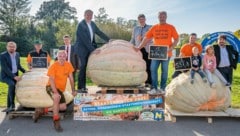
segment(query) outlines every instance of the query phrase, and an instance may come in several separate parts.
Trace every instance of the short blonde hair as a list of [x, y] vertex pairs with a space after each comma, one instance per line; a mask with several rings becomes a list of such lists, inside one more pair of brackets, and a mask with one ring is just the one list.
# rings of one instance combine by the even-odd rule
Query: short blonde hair
[[196, 47], [193, 47], [192, 50], [193, 53], [196, 48], [199, 52], [199, 49]]

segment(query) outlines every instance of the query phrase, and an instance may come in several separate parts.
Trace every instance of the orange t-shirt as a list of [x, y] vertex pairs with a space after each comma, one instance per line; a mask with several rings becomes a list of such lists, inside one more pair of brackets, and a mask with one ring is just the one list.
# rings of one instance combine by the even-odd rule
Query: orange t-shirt
[[[146, 38], [151, 39], [149, 38], [153, 38], [154, 45], [161, 46], [168, 46], [170, 48], [172, 44], [172, 38], [174, 39], [178, 39], [179, 36], [174, 26], [169, 24], [157, 24], [153, 26], [152, 26], [148, 32], [146, 34]], [[172, 51], [169, 51], [168, 54], [169, 57], [173, 56], [172, 55]]]
[[193, 47], [197, 47], [199, 51], [199, 54], [203, 53], [202, 52], [202, 46], [200, 44], [196, 43], [193, 44], [195, 45], [191, 45], [188, 43], [184, 45], [183, 45], [180, 50], [180, 54], [181, 52], [184, 56], [185, 57], [192, 56], [192, 49]]
[[[59, 65], [61, 64], [57, 61], [49, 67], [47, 75], [50, 77], [53, 77], [55, 84], [56, 88], [63, 92], [64, 92], [66, 87], [67, 79], [70, 73], [72, 73], [74, 71], [73, 67], [69, 62], [65, 62], [64, 65]], [[51, 82], [47, 83], [50, 84], [50, 83]]]

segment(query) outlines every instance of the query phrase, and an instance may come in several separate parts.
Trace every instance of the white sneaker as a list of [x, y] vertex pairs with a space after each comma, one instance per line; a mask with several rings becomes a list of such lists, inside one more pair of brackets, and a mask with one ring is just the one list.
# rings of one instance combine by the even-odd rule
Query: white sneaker
[[153, 89], [152, 89], [146, 93], [150, 94], [156, 94], [157, 92], [155, 88]]
[[164, 94], [165, 94], [165, 91], [162, 89], [157, 89], [157, 93]]

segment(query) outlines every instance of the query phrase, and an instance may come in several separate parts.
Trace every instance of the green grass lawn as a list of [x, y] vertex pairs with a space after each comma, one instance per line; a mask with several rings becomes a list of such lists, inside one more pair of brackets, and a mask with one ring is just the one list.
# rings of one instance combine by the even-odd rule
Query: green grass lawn
[[[238, 69], [236, 70], [234, 70], [234, 75], [232, 89], [231, 96], [232, 94], [232, 107], [239, 108], [240, 108], [240, 64], [238, 64]], [[7, 88], [7, 85], [3, 83], [0, 83], [0, 107], [5, 107], [6, 105]], [[168, 84], [171, 80], [171, 76], [174, 70], [173, 68], [172, 61], [169, 65], [169, 73]], [[26, 66], [27, 68], [26, 58], [21, 58], [21, 63], [23, 67], [27, 69]], [[87, 85], [94, 85], [89, 78], [88, 80], [87, 78]], [[159, 71], [160, 73], [160, 70]]]

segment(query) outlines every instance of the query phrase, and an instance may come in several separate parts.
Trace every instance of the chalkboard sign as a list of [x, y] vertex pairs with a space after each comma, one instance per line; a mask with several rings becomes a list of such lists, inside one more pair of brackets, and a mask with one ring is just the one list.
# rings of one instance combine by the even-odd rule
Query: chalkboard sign
[[191, 69], [191, 65], [192, 67], [191, 62], [191, 57], [183, 57], [179, 58], [174, 58], [174, 62], [175, 70], [178, 71]]
[[32, 57], [32, 68], [47, 68], [48, 67], [47, 58], [48, 57]]
[[168, 46], [161, 46], [155, 45], [151, 45], [150, 48], [149, 53], [149, 57], [150, 59], [161, 60], [167, 60], [168, 58]]

